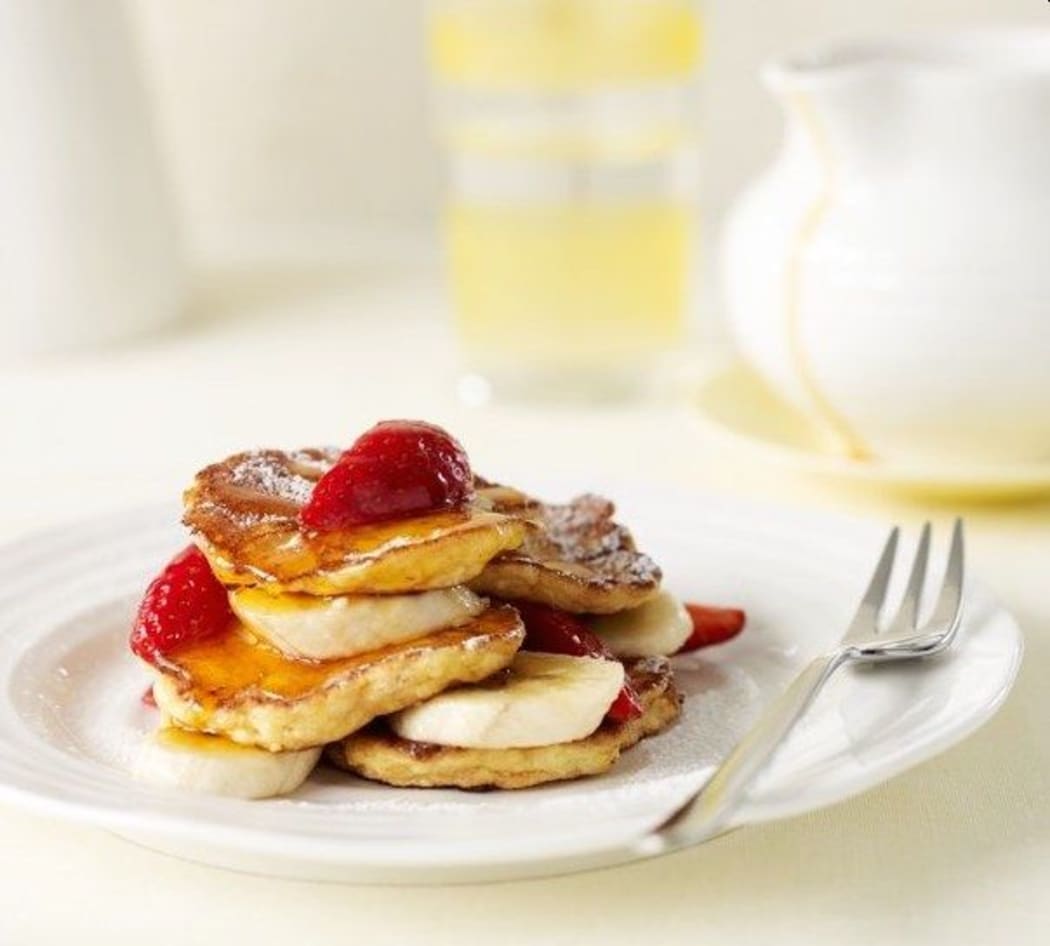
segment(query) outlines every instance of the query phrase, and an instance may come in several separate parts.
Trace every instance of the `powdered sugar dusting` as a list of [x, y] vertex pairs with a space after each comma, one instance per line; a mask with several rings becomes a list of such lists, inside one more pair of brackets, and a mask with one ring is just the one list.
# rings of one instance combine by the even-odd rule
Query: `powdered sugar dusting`
[[254, 491], [266, 497], [279, 499], [300, 507], [305, 504], [317, 482], [332, 465], [332, 458], [324, 450], [302, 450], [287, 454], [269, 450], [262, 450], [243, 453], [238, 461], [229, 467], [229, 483]]
[[246, 455], [243, 461], [231, 469], [229, 482], [238, 486], [257, 491], [271, 497], [276, 497], [297, 505], [301, 505], [306, 502], [315, 483], [298, 473], [272, 462], [272, 458], [260, 453]]
[[186, 523], [212, 540], [230, 528], [245, 531], [264, 525], [284, 525], [296, 531], [298, 513], [307, 501], [316, 483], [333, 464], [339, 452], [333, 448], [289, 452], [267, 449], [244, 452], [205, 468], [196, 477], [187, 509]]
[[593, 494], [582, 494], [567, 504], [536, 504], [528, 509], [529, 516], [538, 520], [542, 527], [540, 531], [529, 536], [521, 550], [507, 554], [506, 558], [524, 561], [535, 561], [587, 580], [603, 583], [618, 582], [639, 585], [656, 585], [662, 578], [660, 567], [647, 555], [636, 550], [630, 530], [614, 520], [615, 506], [611, 501]]

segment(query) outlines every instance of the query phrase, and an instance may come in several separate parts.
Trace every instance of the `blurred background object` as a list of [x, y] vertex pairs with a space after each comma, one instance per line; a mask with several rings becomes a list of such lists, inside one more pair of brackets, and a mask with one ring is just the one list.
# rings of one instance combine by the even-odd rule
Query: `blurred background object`
[[[724, 340], [716, 257], [725, 209], [770, 160], [782, 132], [781, 116], [757, 78], [763, 61], [836, 35], [1010, 22], [1046, 25], [1047, 10], [1029, 0], [822, 1], [707, 0], [699, 23], [695, 6], [683, 0], [606, 0], [436, 2], [429, 11], [424, 0], [299, 0], [130, 0], [197, 282], [229, 301], [230, 271], [240, 272], [256, 295], [262, 268], [269, 287], [317, 276], [352, 287], [411, 284], [427, 295], [427, 317], [452, 321], [446, 288], [455, 289], [462, 326], [480, 349], [493, 325], [520, 327], [512, 341], [521, 355], [550, 339], [550, 332], [529, 330], [528, 305], [558, 295], [565, 304], [542, 308], [561, 331], [583, 324], [577, 297], [590, 295], [618, 305], [621, 324], [638, 326], [645, 307], [652, 335], [641, 340], [640, 350], [663, 350], [686, 334], [707, 351]], [[469, 154], [462, 134], [449, 136], [451, 119], [471, 115], [520, 117], [530, 99], [587, 99], [602, 75], [621, 75], [625, 88], [682, 86], [703, 44], [701, 105], [663, 104], [644, 116], [676, 122], [684, 141], [647, 164], [609, 159], [604, 124], [587, 105], [572, 131], [586, 156], [554, 160], [526, 156], [520, 135], [493, 157], [490, 120], [485, 155]], [[651, 199], [626, 213], [599, 201], [569, 212], [537, 209], [537, 192], [579, 194], [582, 179], [590, 193], [611, 194], [635, 187]], [[495, 213], [464, 198], [482, 187], [528, 196], [522, 205]], [[442, 278], [443, 219], [452, 251], [451, 287]], [[565, 266], [557, 267], [546, 235], [560, 229]], [[612, 332], [599, 340], [621, 352], [636, 335]], [[546, 20], [521, 21], [530, 7], [549, 11]], [[578, 342], [565, 348], [579, 358], [592, 353]], [[702, 162], [682, 157], [697, 142]], [[645, 44], [624, 45], [625, 34], [645, 37]], [[595, 259], [618, 260], [596, 273]], [[585, 163], [583, 177], [567, 168]], [[580, 320], [565, 322], [566, 306]], [[693, 239], [702, 220], [705, 239]]]
[[[204, 454], [231, 439], [275, 438], [273, 414], [212, 410], [205, 425], [180, 407], [173, 386], [185, 387], [188, 398], [211, 386], [215, 403], [229, 404], [227, 387], [261, 398], [273, 396], [273, 377], [292, 350], [313, 369], [279, 394], [291, 417], [328, 437], [318, 404], [354, 400], [370, 413], [420, 412], [418, 389], [427, 391], [427, 409], [458, 411], [452, 309], [443, 272], [443, 218], [458, 250], [461, 295], [496, 303], [459, 307], [481, 315], [463, 321], [478, 336], [491, 324], [515, 327], [514, 354], [571, 334], [574, 292], [606, 293], [636, 334], [623, 333], [640, 352], [659, 352], [686, 336], [686, 367], [705, 374], [729, 347], [715, 272], [725, 211], [776, 154], [783, 116], [758, 79], [761, 63], [842, 34], [1011, 23], [1047, 26], [1047, 6], [1024, 0], [885, 0], [877, 6], [863, 2], [708, 0], [701, 10], [686, 0], [476, 0], [466, 5], [438, 0], [429, 9], [423, 0], [249, 0], [96, 0], [88, 15], [80, 3], [55, 30], [71, 44], [50, 99], [28, 79], [6, 85], [4, 120], [25, 125], [25, 135], [6, 149], [12, 164], [40, 128], [101, 128], [99, 150], [51, 147], [53, 164], [21, 158], [23, 171], [6, 176], [5, 226], [25, 227], [20, 201], [63, 173], [85, 173], [140, 209], [155, 205], [137, 198], [123, 155], [143, 153], [123, 123], [106, 130], [124, 111], [79, 104], [73, 121], [68, 104], [96, 102], [83, 63], [105, 78], [133, 65], [128, 49], [112, 51], [121, 27], [108, 28], [122, 5], [129, 11], [147, 97], [137, 113], [156, 126], [184, 245], [191, 316], [183, 328], [77, 365], [106, 391], [106, 410], [133, 423], [126, 386], [134, 382], [138, 404], [163, 418], [155, 433], [158, 445], [175, 430]], [[459, 116], [521, 116], [505, 104], [533, 98], [589, 101], [610, 74], [627, 90], [644, 88], [647, 108], [615, 111], [607, 124], [576, 108], [542, 179], [566, 190], [565, 144], [582, 145], [588, 179], [623, 184], [623, 167], [635, 188], [639, 137], [616, 132], [640, 127], [668, 132], [641, 174], [644, 193], [662, 195], [622, 227], [601, 203], [543, 215], [533, 228], [519, 225], [534, 209], [493, 214], [455, 196], [449, 216], [446, 154], [463, 157], [453, 129]], [[103, 255], [127, 266], [102, 284], [125, 297], [169, 228], [141, 222], [138, 242], [122, 250], [123, 213], [86, 205], [59, 235], [97, 234], [77, 256], [86, 262]], [[30, 227], [14, 249], [35, 267], [31, 286], [74, 294], [80, 325], [91, 335], [100, 317]], [[63, 5], [11, 0], [2, 4], [13, 51], [2, 67], [11, 70], [39, 43], [31, 26]], [[532, 331], [519, 306], [532, 290], [569, 301], [548, 313], [550, 331]], [[527, 195], [537, 180], [535, 150], [513, 160], [487, 150], [482, 161], [459, 161], [489, 172], [524, 165]], [[578, 339], [628, 349], [617, 333], [580, 332], [567, 349], [581, 366], [592, 353]], [[69, 436], [119, 441], [125, 431], [91, 425], [68, 430]], [[165, 317], [172, 308], [145, 300], [135, 307], [140, 325]], [[506, 293], [487, 291], [504, 263], [517, 283]], [[14, 423], [43, 450], [41, 426], [16, 414]], [[544, 254], [552, 228], [568, 235], [559, 259]], [[1002, 482], [1046, 485], [1050, 476], [1022, 471]], [[175, 380], [153, 366], [193, 361]], [[530, 7], [548, 12], [529, 29], [519, 20]], [[128, 98], [137, 95], [135, 81], [109, 78]], [[168, 469], [164, 454], [146, 452], [159, 475]], [[930, 483], [935, 476], [921, 469], [898, 479]], [[701, 104], [687, 90], [699, 65]], [[65, 381], [54, 380], [55, 405], [64, 405]], [[92, 193], [91, 188], [55, 187], [49, 194]], [[518, 18], [512, 31], [485, 16]], [[38, 404], [53, 383], [40, 374]], [[520, 156], [523, 138], [515, 133], [512, 152]]]
[[151, 109], [144, 92], [123, 5], [119, 0], [2, 0], [0, 10], [0, 357], [98, 344], [171, 322], [180, 309], [181, 276], [173, 217], [151, 127]]
[[765, 82], [784, 110], [788, 130], [780, 155], [739, 201], [727, 231], [725, 282], [729, 315], [740, 348], [774, 390], [820, 425], [831, 452], [868, 459], [905, 458], [956, 469], [969, 464], [1009, 464], [1050, 460], [1050, 185], [1050, 124], [1050, 29], [927, 32], [825, 46], [769, 64]]
[[[261, 260], [385, 257], [394, 243], [418, 248], [420, 230], [429, 236], [436, 229], [443, 202], [442, 157], [431, 119], [424, 28], [425, 0], [164, 0], [126, 0], [135, 18], [172, 169], [192, 261], [205, 268]], [[768, 162], [781, 136], [781, 115], [757, 78], [761, 64], [790, 50], [847, 34], [1005, 23], [1048, 26], [1047, 4], [1030, 0], [790, 0], [707, 0], [704, 7], [704, 108], [699, 117], [705, 154], [700, 211], [712, 234], [726, 206]], [[436, 253], [437, 243], [426, 240], [426, 253]]]
[[679, 343], [684, 333], [686, 295], [696, 214], [698, 114], [693, 85], [700, 57], [701, 29], [698, 4], [689, 0], [432, 0], [427, 32], [450, 180], [444, 222], [448, 275], [458, 334], [479, 381], [502, 393], [555, 401], [570, 397], [599, 399], [640, 390], [656, 356]]

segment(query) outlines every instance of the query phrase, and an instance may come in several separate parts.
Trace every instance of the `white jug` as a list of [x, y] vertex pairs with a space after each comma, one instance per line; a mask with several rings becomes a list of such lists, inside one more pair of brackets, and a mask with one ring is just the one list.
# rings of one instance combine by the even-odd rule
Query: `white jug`
[[101, 343], [160, 325], [178, 314], [181, 276], [174, 228], [121, 2], [117, 0], [0, 0], [0, 362], [16, 355]]
[[786, 139], [777, 161], [740, 200], [728, 222], [723, 260], [730, 319], [741, 350], [775, 390], [819, 421], [833, 450], [860, 456], [917, 458], [932, 461], [1002, 463], [1050, 458], [1050, 31], [996, 31], [948, 34], [845, 45], [772, 64], [763, 76], [787, 112]]

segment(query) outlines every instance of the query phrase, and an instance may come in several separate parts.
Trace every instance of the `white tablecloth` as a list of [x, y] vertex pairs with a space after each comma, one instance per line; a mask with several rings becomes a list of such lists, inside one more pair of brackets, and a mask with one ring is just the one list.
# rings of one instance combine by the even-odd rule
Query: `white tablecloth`
[[[1050, 689], [1042, 678], [1050, 652], [1050, 504], [969, 508], [973, 567], [1006, 599], [1027, 632], [1027, 660], [1016, 689], [999, 716], [964, 744], [863, 797], [792, 821], [739, 831], [703, 847], [649, 863], [571, 877], [485, 887], [377, 889], [292, 882], [228, 873], [160, 856], [98, 832], [0, 809], [0, 944], [87, 943], [289, 943], [534, 943], [669, 944], [1038, 943], [1050, 937]], [[266, 286], [229, 284], [205, 294], [196, 319], [177, 333], [93, 355], [56, 358], [0, 374], [3, 447], [0, 468], [0, 537], [138, 502], [175, 497], [197, 466], [245, 446], [344, 442], [378, 417], [423, 416], [446, 424], [467, 443], [477, 468], [493, 476], [535, 465], [552, 472], [593, 468], [798, 504], [817, 504], [909, 523], [929, 515], [944, 520], [957, 509], [818, 485], [731, 455], [669, 408], [538, 413], [525, 408], [470, 410], [456, 405], [444, 331], [432, 288], [393, 290], [379, 283], [343, 287], [274, 278]]]

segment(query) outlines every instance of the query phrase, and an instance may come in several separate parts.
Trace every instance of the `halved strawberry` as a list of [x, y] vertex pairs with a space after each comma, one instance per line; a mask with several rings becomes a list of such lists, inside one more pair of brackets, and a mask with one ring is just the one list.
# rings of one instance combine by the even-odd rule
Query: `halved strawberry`
[[182, 644], [219, 634], [227, 628], [233, 616], [225, 589], [215, 577], [206, 558], [196, 546], [191, 545], [175, 556], [149, 585], [139, 607], [129, 641], [132, 652], [149, 663], [153, 663]]
[[687, 653], [703, 647], [728, 641], [736, 636], [744, 629], [746, 622], [746, 613], [741, 609], [717, 607], [699, 604], [685, 603], [693, 625], [692, 633], [677, 653]]
[[315, 487], [300, 516], [303, 526], [314, 531], [328, 531], [363, 524], [461, 507], [473, 497], [473, 477], [466, 451], [453, 437], [440, 427], [421, 421], [394, 420], [379, 423], [360, 436]]

